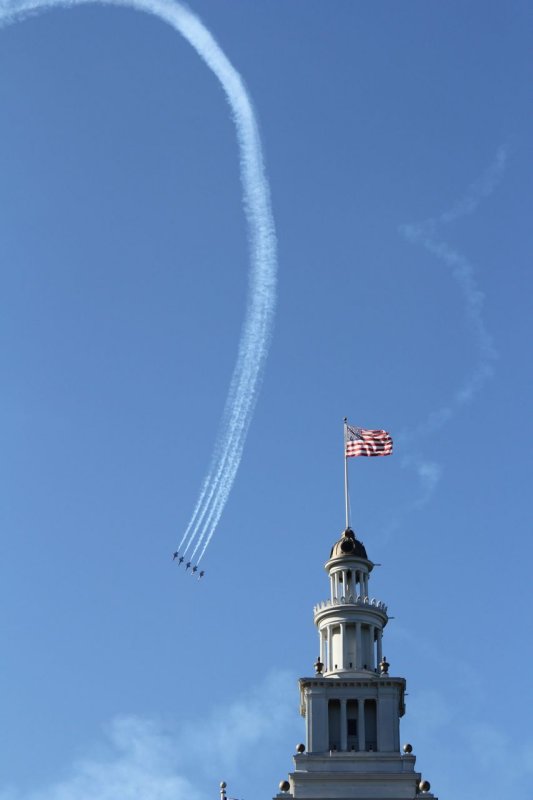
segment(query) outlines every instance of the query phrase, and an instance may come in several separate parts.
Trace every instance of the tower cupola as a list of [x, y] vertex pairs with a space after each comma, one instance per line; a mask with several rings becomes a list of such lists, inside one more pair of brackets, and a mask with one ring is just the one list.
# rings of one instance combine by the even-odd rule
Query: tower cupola
[[324, 675], [339, 676], [348, 672], [377, 672], [382, 659], [382, 633], [388, 619], [386, 604], [369, 596], [369, 577], [374, 565], [369, 559], [363, 543], [357, 539], [352, 529], [347, 528], [331, 549], [330, 556], [325, 566], [330, 582], [330, 599], [319, 603], [314, 610], [314, 619], [319, 632], [320, 648], [320, 660], [324, 665]]

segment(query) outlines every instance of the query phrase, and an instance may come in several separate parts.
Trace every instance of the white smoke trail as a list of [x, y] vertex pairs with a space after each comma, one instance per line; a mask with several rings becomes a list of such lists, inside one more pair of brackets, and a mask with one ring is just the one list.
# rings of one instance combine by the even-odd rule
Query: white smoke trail
[[466, 317], [474, 336], [479, 354], [478, 363], [462, 385], [456, 391], [447, 405], [430, 413], [425, 421], [412, 431], [405, 432], [402, 436], [404, 442], [438, 430], [449, 420], [457, 409], [469, 401], [482, 387], [488, 378], [493, 375], [493, 363], [497, 357], [492, 337], [487, 328], [483, 316], [484, 295], [477, 284], [474, 265], [462, 254], [454, 250], [444, 241], [436, 238], [436, 232], [439, 227], [453, 222], [476, 211], [481, 201], [492, 193], [502, 178], [506, 165], [507, 153], [504, 147], [500, 147], [493, 162], [477, 181], [470, 186], [465, 196], [450, 209], [439, 216], [418, 223], [401, 225], [399, 229], [408, 241], [421, 245], [449, 268], [463, 295]]
[[[187, 539], [200, 508], [208, 485], [208, 476], [204, 479], [196, 505], [194, 508], [193, 513], [183, 536], [178, 545], [178, 552], [182, 553], [182, 548]], [[189, 547], [188, 543], [183, 553], [185, 555]], [[191, 540], [194, 538], [191, 532]]]
[[[212, 537], [230, 493], [241, 460], [246, 437], [254, 410], [271, 336], [275, 308], [277, 267], [275, 231], [271, 208], [269, 187], [265, 175], [259, 131], [251, 101], [241, 78], [203, 23], [188, 9], [176, 0], [97, 0], [103, 4], [128, 7], [154, 15], [171, 26], [186, 38], [220, 81], [232, 111], [240, 150], [240, 166], [244, 208], [248, 224], [251, 262], [246, 313], [236, 362], [211, 462], [191, 518], [178, 549], [186, 545], [185, 553], [197, 539], [194, 554], [204, 541], [202, 556]], [[95, 0], [0, 0], [0, 25], [10, 24], [47, 9], [86, 4]]]
[[[223, 426], [228, 433], [217, 450], [209, 474], [209, 484], [187, 546], [196, 541], [191, 557], [195, 555], [201, 545], [205, 541], [198, 563], [210, 542], [230, 493], [242, 456], [243, 449], [257, 397], [260, 379], [267, 353], [266, 347], [262, 347], [256, 358], [250, 358], [248, 353], [258, 351], [257, 342], [269, 342], [273, 308], [268, 308], [264, 293], [274, 294], [275, 288], [273, 284], [262, 286], [251, 300], [241, 340], [237, 362], [232, 379], [223, 417]], [[256, 242], [259, 253], [268, 256], [268, 241], [264, 240]]]
[[440, 429], [453, 418], [454, 414], [476, 394], [493, 374], [493, 364], [497, 356], [492, 336], [488, 330], [483, 317], [484, 296], [477, 283], [473, 264], [462, 254], [451, 248], [449, 244], [437, 237], [438, 229], [476, 211], [482, 200], [492, 194], [503, 176], [507, 159], [507, 153], [505, 147], [500, 147], [493, 162], [477, 181], [471, 185], [464, 196], [448, 210], [437, 216], [418, 223], [400, 225], [399, 230], [409, 242], [420, 245], [449, 268], [463, 295], [466, 318], [473, 333], [479, 355], [478, 362], [460, 387], [455, 391], [447, 404], [436, 410], [431, 411], [425, 420], [414, 429], [405, 431], [397, 437], [398, 443], [410, 450], [403, 459], [402, 466], [416, 469], [421, 492], [417, 499], [395, 514], [395, 519], [387, 533], [398, 527], [402, 513], [425, 505], [431, 497], [440, 479], [442, 471], [440, 465], [411, 449], [417, 440]]
[[[201, 560], [216, 528], [232, 487], [240, 462], [244, 445], [257, 396], [257, 391], [239, 392], [239, 382], [256, 387], [263, 364], [259, 361], [255, 363], [247, 362], [239, 357], [226, 405], [226, 412], [231, 415], [231, 428], [233, 435], [224, 442], [224, 448], [219, 458], [217, 471], [213, 478], [213, 485], [217, 486], [217, 491], [211, 493], [209, 511], [202, 526], [202, 530], [192, 554], [193, 558], [203, 542], [203, 548], [197, 562]], [[268, 330], [269, 319], [257, 317], [257, 324], [259, 331], [266, 335]], [[207, 503], [204, 507], [204, 513], [208, 508]]]

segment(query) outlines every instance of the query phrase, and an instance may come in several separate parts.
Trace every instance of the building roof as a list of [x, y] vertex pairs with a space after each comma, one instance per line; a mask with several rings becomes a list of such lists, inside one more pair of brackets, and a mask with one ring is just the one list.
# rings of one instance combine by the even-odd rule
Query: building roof
[[362, 542], [357, 539], [354, 532], [351, 528], [347, 528], [343, 533], [341, 539], [334, 544], [331, 550], [330, 559], [342, 557], [361, 558], [368, 560], [366, 550]]

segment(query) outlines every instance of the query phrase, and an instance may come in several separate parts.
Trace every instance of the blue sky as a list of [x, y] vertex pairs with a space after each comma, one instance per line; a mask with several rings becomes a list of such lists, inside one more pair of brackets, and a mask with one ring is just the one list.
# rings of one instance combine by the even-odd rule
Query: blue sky
[[311, 673], [317, 645], [311, 606], [328, 595], [322, 564], [343, 527], [342, 417], [365, 427], [386, 427], [397, 440], [394, 457], [350, 462], [352, 524], [376, 563], [370, 588], [395, 617], [385, 629], [384, 648], [393, 673], [407, 677], [409, 691], [401, 741], [412, 741], [418, 766], [441, 799], [459, 795], [497, 800], [531, 786], [533, 738], [528, 724], [532, 553], [529, 490], [531, 382], [527, 343], [530, 332], [532, 7], [527, 3], [214, 2], [191, 4], [246, 82], [259, 120], [278, 240], [279, 284], [274, 332], [261, 390], [236, 483], [203, 563], [208, 574], [199, 584], [169, 560], [188, 523], [211, 457], [238, 347], [246, 299], [249, 257], [234, 124], [220, 84], [188, 43], [160, 20], [131, 10], [96, 6], [51, 11], [0, 30], [0, 259], [1, 492], [2, 760], [1, 800], [168, 800], [216, 798], [221, 778], [236, 798], [272, 797], [304, 732], [298, 713], [297, 677]]

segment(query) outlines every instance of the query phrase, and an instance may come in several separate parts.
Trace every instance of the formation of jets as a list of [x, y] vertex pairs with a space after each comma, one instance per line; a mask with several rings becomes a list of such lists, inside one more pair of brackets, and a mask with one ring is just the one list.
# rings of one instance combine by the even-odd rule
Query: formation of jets
[[[185, 559], [183, 555], [180, 556], [179, 552], [175, 551], [172, 555], [173, 561], [178, 560], [178, 565], [181, 565]], [[186, 572], [192, 567], [191, 575], [198, 571], [198, 566], [196, 565], [193, 566], [191, 561], [188, 561], [185, 566], [185, 570]], [[202, 570], [198, 573], [198, 580], [204, 577], [206, 571]]]

